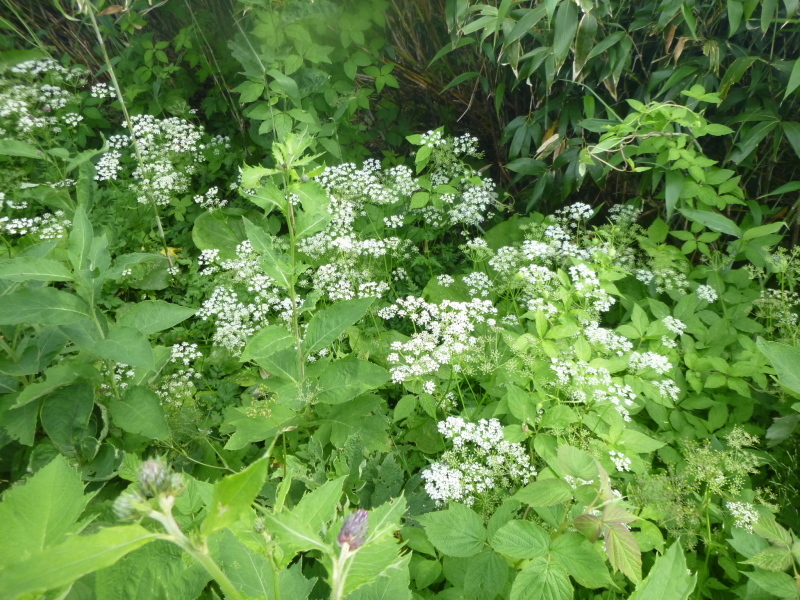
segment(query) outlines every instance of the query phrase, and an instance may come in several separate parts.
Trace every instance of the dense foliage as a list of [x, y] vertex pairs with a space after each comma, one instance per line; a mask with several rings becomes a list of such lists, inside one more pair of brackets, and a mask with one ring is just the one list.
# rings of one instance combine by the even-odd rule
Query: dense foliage
[[237, 3], [37, 3], [28, 14], [13, 0], [5, 0], [0, 43], [0, 380], [0, 600], [43, 598], [418, 599], [800, 599], [800, 483], [798, 479], [800, 254], [787, 233], [797, 224], [790, 201], [800, 132], [792, 118], [800, 76], [794, 31], [798, 2], [590, 4], [569, 1], [473, 3], [242, 0]]

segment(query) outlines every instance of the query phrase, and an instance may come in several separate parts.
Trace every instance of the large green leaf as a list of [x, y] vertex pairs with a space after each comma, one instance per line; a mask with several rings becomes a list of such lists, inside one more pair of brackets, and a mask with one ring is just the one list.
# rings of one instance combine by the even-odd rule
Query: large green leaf
[[342, 489], [346, 476], [343, 476], [335, 480], [329, 481], [311, 492], [304, 495], [298, 504], [291, 511], [293, 515], [309, 526], [311, 530], [318, 533], [322, 530], [323, 526], [331, 522], [336, 514], [336, 510], [342, 495]]
[[507, 561], [489, 548], [470, 558], [467, 565], [467, 570], [464, 582], [464, 589], [466, 600], [482, 600], [486, 598], [494, 598], [502, 592], [508, 578], [509, 569]]
[[26, 594], [49, 590], [69, 584], [83, 576], [111, 565], [130, 552], [160, 537], [137, 524], [106, 528], [93, 535], [83, 536], [73, 536], [61, 544], [47, 548], [27, 558], [9, 565], [0, 572], [0, 600], [16, 600]]
[[647, 576], [636, 588], [628, 600], [687, 600], [696, 586], [697, 574], [690, 574], [687, 568], [685, 557], [680, 544], [675, 542], [666, 552], [663, 556], [659, 556]]
[[638, 584], [641, 580], [641, 553], [634, 537], [626, 525], [622, 523], [612, 522], [607, 524], [604, 534], [606, 549], [611, 565], [617, 570], [629, 577], [633, 582]]
[[0, 262], [0, 279], [18, 282], [33, 280], [38, 281], [71, 281], [73, 277], [71, 271], [63, 264], [54, 260], [21, 256]]
[[6, 491], [0, 504], [0, 520], [3, 530], [0, 540], [0, 565], [6, 565], [42, 551], [46, 547], [60, 543], [68, 533], [72, 533], [78, 530], [77, 522], [90, 497], [83, 494], [84, 487], [77, 471], [69, 466], [64, 457], [58, 456], [20, 485], [13, 486]]
[[316, 396], [316, 401], [328, 404], [340, 404], [350, 401], [366, 391], [377, 388], [389, 381], [390, 375], [383, 367], [367, 361], [357, 359], [353, 354], [343, 359], [330, 363], [319, 378], [319, 391]]
[[251, 506], [264, 484], [269, 466], [270, 457], [263, 457], [239, 473], [225, 477], [214, 485], [212, 501], [208, 514], [202, 524], [202, 533], [208, 534], [233, 524], [251, 510]]
[[115, 399], [110, 402], [108, 407], [115, 425], [128, 432], [141, 435], [156, 440], [168, 439], [170, 432], [159, 396], [146, 387], [134, 386], [127, 389], [122, 399]]
[[266, 557], [249, 549], [243, 542], [239, 541], [230, 529], [226, 529], [219, 533], [212, 547], [212, 553], [222, 569], [237, 589], [248, 597], [253, 598], [266, 598], [270, 600], [275, 599], [274, 588], [275, 573], [273, 567]]
[[538, 525], [529, 521], [511, 520], [496, 531], [491, 541], [492, 546], [496, 552], [514, 559], [530, 559], [545, 556], [549, 548], [550, 538], [544, 529]]
[[793, 393], [800, 395], [800, 348], [791, 346], [777, 342], [769, 342], [760, 337], [757, 342], [757, 346], [761, 351], [770, 361], [775, 369], [779, 382]]
[[287, 349], [295, 343], [295, 337], [284, 326], [272, 325], [264, 328], [257, 332], [248, 342], [240, 358], [241, 362], [252, 361], [260, 364], [260, 360], [270, 357], [279, 351]]
[[0, 312], [0, 324], [12, 325], [24, 323], [48, 325], [67, 325], [91, 317], [88, 305], [76, 295], [49, 287], [34, 289], [28, 288], [19, 290], [0, 297], [0, 304], [2, 308]]
[[760, 588], [776, 597], [788, 600], [795, 600], [800, 596], [795, 579], [786, 573], [766, 571], [767, 570], [756, 569], [755, 571], [745, 573], [749, 579], [755, 583]]
[[89, 421], [94, 407], [94, 385], [85, 381], [58, 388], [46, 396], [41, 409], [41, 418], [42, 426], [52, 442], [62, 453], [71, 458], [81, 457], [82, 441], [91, 434], [88, 430]]
[[552, 478], [550, 479], [544, 479], [530, 483], [515, 494], [514, 498], [525, 504], [534, 507], [547, 507], [562, 503], [572, 499], [572, 488], [563, 480], [559, 478]]
[[476, 555], [485, 547], [486, 533], [482, 519], [469, 507], [452, 502], [447, 510], [424, 514], [416, 519], [424, 526], [429, 539], [437, 549], [444, 554], [455, 557], [470, 557]]
[[679, 209], [679, 212], [688, 219], [701, 224], [713, 230], [730, 235], [737, 238], [742, 237], [742, 231], [732, 220], [720, 214], [710, 211], [705, 210], [683, 209]]
[[322, 230], [330, 221], [332, 216], [328, 209], [330, 200], [324, 188], [314, 180], [298, 185], [293, 191], [299, 196], [302, 206], [302, 211], [297, 211], [295, 228], [297, 240], [308, 237]]
[[320, 550], [325, 551], [326, 547], [322, 542], [319, 535], [306, 523], [300, 518], [289, 512], [278, 512], [264, 517], [271, 535], [277, 539], [283, 553], [282, 566], [289, 564], [298, 552], [312, 550]]
[[272, 240], [263, 229], [255, 225], [247, 219], [244, 219], [245, 230], [254, 250], [262, 256], [261, 265], [264, 270], [277, 284], [285, 289], [290, 289], [293, 284], [293, 270], [288, 256], [276, 249], [273, 244]]
[[21, 141], [10, 139], [0, 140], [0, 155], [40, 159], [44, 157], [44, 154], [32, 145]]
[[206, 212], [200, 215], [195, 221], [192, 232], [192, 239], [199, 250], [212, 249], [219, 249], [219, 256], [223, 259], [233, 259], [236, 255], [236, 248], [245, 238], [241, 215], [239, 211], [225, 209], [212, 212]]
[[335, 341], [346, 329], [354, 324], [365, 315], [370, 305], [374, 302], [375, 298], [369, 297], [338, 302], [330, 307], [316, 313], [312, 318], [306, 331], [306, 335], [303, 341], [303, 353], [308, 356], [326, 347]]
[[511, 590], [510, 600], [571, 600], [573, 596], [573, 588], [566, 570], [561, 564], [555, 561], [549, 561], [541, 556], [530, 561], [524, 569], [518, 573]]
[[613, 587], [613, 583], [604, 559], [598, 553], [594, 546], [581, 534], [571, 532], [567, 532], [562, 534], [554, 540], [551, 546], [551, 553], [566, 569], [569, 573], [580, 585], [590, 588]]
[[125, 364], [150, 370], [155, 370], [155, 363], [152, 348], [146, 337], [136, 329], [118, 324], [112, 328], [107, 337], [99, 341], [95, 346], [94, 350], [102, 358]]
[[145, 335], [150, 335], [174, 326], [195, 314], [197, 310], [160, 300], [144, 300], [128, 306], [126, 310], [117, 318], [117, 325], [132, 328]]

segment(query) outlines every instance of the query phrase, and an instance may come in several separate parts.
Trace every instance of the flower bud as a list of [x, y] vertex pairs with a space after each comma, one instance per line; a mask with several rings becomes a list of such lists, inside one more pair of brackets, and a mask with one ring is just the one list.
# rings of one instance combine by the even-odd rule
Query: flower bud
[[365, 542], [368, 525], [368, 512], [363, 509], [358, 509], [346, 519], [341, 529], [337, 539], [338, 544], [343, 547], [347, 543], [349, 550], [356, 550]]
[[121, 521], [138, 521], [143, 515], [143, 508], [147, 506], [147, 500], [139, 490], [131, 489], [121, 494], [114, 502], [112, 508], [117, 518]]
[[173, 486], [173, 475], [167, 463], [161, 458], [146, 460], [140, 468], [139, 477], [140, 488], [146, 497], [155, 497], [162, 494], [171, 494]]

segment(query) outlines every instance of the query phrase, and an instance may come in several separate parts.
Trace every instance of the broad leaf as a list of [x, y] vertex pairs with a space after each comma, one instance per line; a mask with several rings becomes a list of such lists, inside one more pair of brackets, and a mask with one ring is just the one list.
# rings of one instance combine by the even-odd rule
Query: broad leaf
[[106, 338], [99, 341], [94, 348], [95, 352], [102, 358], [125, 364], [150, 370], [155, 370], [154, 356], [150, 343], [142, 333], [133, 328], [117, 324], [111, 330]]
[[0, 262], [0, 279], [17, 282], [33, 280], [38, 281], [71, 281], [73, 277], [71, 272], [68, 268], [58, 261], [42, 258], [37, 258], [21, 256]]
[[467, 506], [452, 502], [447, 510], [429, 513], [421, 516], [417, 519], [424, 527], [429, 539], [437, 549], [444, 554], [455, 557], [470, 557], [479, 553], [484, 547], [486, 540], [486, 531], [481, 518]]
[[343, 359], [331, 363], [320, 376], [319, 383], [320, 390], [316, 396], [316, 401], [328, 404], [340, 404], [350, 401], [366, 391], [379, 387], [389, 381], [390, 375], [383, 367], [367, 361], [357, 359], [353, 354]]
[[590, 588], [613, 587], [613, 583], [604, 559], [598, 553], [593, 545], [584, 537], [577, 533], [565, 532], [554, 540], [551, 546], [552, 555], [569, 573], [580, 585]]
[[761, 351], [769, 360], [775, 369], [779, 382], [793, 393], [800, 395], [800, 369], [797, 368], [800, 363], [800, 348], [798, 348], [777, 342], [767, 342], [763, 338], [759, 338], [757, 342], [758, 347]]
[[241, 362], [252, 361], [260, 364], [259, 360], [267, 358], [282, 350], [288, 348], [294, 344], [295, 340], [294, 335], [289, 332], [285, 327], [276, 325], [270, 325], [257, 332], [248, 342], [240, 358]]
[[610, 562], [614, 569], [620, 571], [637, 584], [641, 581], [641, 553], [633, 535], [624, 523], [608, 523], [604, 533], [606, 549]]
[[144, 300], [128, 306], [128, 310], [124, 311], [117, 319], [117, 325], [132, 328], [145, 335], [150, 335], [170, 328], [174, 326], [195, 314], [196, 310], [160, 300]]
[[5, 570], [0, 570], [0, 599], [11, 600], [35, 592], [45, 591], [69, 584], [83, 576], [111, 565], [130, 552], [160, 537], [137, 524], [106, 528], [93, 535], [72, 537], [60, 544], [46, 549], [25, 559], [7, 566]]
[[89, 306], [76, 295], [49, 287], [36, 289], [22, 289], [0, 297], [0, 302], [3, 308], [0, 312], [0, 324], [11, 325], [23, 323], [49, 325], [63, 325], [75, 323], [91, 316]]
[[571, 600], [573, 596], [573, 588], [566, 570], [557, 562], [547, 560], [541, 556], [530, 561], [526, 567], [518, 573], [511, 590], [510, 600]]
[[214, 485], [212, 501], [208, 514], [202, 524], [202, 533], [208, 534], [234, 524], [250, 510], [253, 503], [264, 484], [269, 466], [270, 457], [263, 457], [241, 472], [225, 477]]
[[303, 344], [303, 353], [308, 356], [330, 345], [348, 328], [361, 319], [366, 313], [370, 305], [374, 302], [375, 298], [370, 297], [338, 302], [328, 308], [318, 312], [313, 316], [308, 326]]
[[517, 492], [514, 496], [516, 500], [533, 507], [547, 507], [563, 503], [572, 499], [572, 488], [563, 480], [558, 478], [540, 480], [531, 483]]
[[81, 458], [82, 440], [90, 435], [87, 429], [94, 406], [94, 385], [87, 382], [78, 382], [55, 390], [45, 397], [41, 411], [41, 418], [42, 426], [52, 442], [62, 453], [71, 458]]
[[491, 540], [491, 544], [496, 552], [514, 559], [530, 559], [545, 556], [550, 544], [550, 539], [546, 531], [536, 524], [529, 521], [513, 520], [498, 529]]
[[146, 387], [134, 386], [127, 389], [122, 400], [114, 399], [109, 404], [109, 410], [115, 425], [128, 432], [141, 435], [154, 440], [161, 440], [169, 438], [170, 432], [161, 403], [159, 396]]

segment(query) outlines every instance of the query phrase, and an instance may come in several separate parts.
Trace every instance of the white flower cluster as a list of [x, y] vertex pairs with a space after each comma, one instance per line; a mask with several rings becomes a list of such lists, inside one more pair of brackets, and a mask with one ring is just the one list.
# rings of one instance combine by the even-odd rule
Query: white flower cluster
[[116, 95], [115, 91], [105, 82], [99, 82], [92, 86], [90, 93], [92, 98], [102, 99], [109, 98], [115, 99]]
[[602, 367], [594, 367], [585, 361], [551, 358], [551, 368], [556, 376], [555, 385], [564, 388], [569, 394], [570, 401], [584, 403], [592, 402], [601, 403], [610, 403], [625, 421], [631, 421], [629, 409], [635, 405], [636, 395], [630, 386], [619, 383], [614, 380], [608, 370]]
[[464, 276], [463, 281], [468, 288], [468, 292], [471, 297], [480, 297], [485, 298], [491, 293], [493, 285], [488, 275], [482, 272], [473, 272]]
[[470, 134], [466, 133], [453, 138], [453, 151], [456, 156], [465, 155], [469, 155], [474, 156], [478, 154], [479, 148], [478, 139]]
[[67, 218], [66, 220], [64, 211], [58, 210], [53, 213], [46, 213], [43, 215], [29, 218], [25, 217], [13, 218], [6, 216], [0, 216], [0, 231], [10, 235], [33, 235], [42, 240], [50, 240], [63, 238], [66, 234], [68, 229], [72, 224]]
[[631, 471], [631, 459], [627, 457], [622, 453], [617, 451], [611, 450], [608, 455], [618, 471]]
[[571, 228], [576, 229], [582, 222], [591, 218], [594, 213], [592, 207], [584, 203], [576, 203], [556, 211], [553, 216], [557, 222], [564, 224]]
[[388, 361], [392, 363], [391, 372], [393, 381], [400, 383], [434, 373], [443, 365], [450, 365], [455, 372], [460, 372], [463, 365], [476, 359], [480, 338], [478, 328], [482, 325], [495, 326], [497, 310], [490, 301], [475, 298], [468, 302], [456, 302], [445, 300], [439, 305], [429, 303], [421, 298], [409, 296], [377, 312], [379, 317], [386, 319], [397, 317], [410, 319], [419, 330], [406, 342], [392, 342]]
[[667, 316], [662, 319], [663, 323], [668, 330], [678, 335], [682, 335], [686, 329], [686, 325], [681, 321], [671, 316]]
[[610, 354], [614, 354], [620, 357], [633, 350], [633, 344], [626, 337], [619, 335], [608, 329], [600, 327], [598, 322], [591, 321], [585, 325], [583, 332], [589, 342], [604, 352]]
[[172, 346], [170, 363], [180, 365], [178, 370], [164, 377], [156, 392], [164, 404], [174, 408], [179, 408], [188, 400], [194, 397], [196, 386], [195, 382], [203, 377], [194, 367], [195, 361], [202, 359], [204, 355], [198, 349], [197, 344], [191, 344], [187, 342], [182, 342]]
[[699, 285], [696, 291], [698, 298], [705, 301], [709, 303], [713, 303], [718, 299], [718, 295], [715, 289], [708, 285]]
[[629, 227], [634, 224], [642, 213], [642, 210], [633, 205], [627, 205], [619, 204], [610, 208], [608, 212], [610, 220], [617, 225], [621, 227]]
[[646, 352], [642, 353], [634, 352], [630, 356], [630, 360], [629, 364], [631, 369], [635, 371], [644, 371], [648, 369], [652, 369], [657, 373], [661, 375], [666, 374], [672, 370], [672, 365], [668, 357], [652, 352]]
[[438, 425], [439, 432], [446, 438], [452, 440], [453, 449], [445, 451], [440, 460], [421, 472], [427, 494], [440, 506], [453, 500], [471, 507], [482, 500], [489, 505], [494, 504], [503, 493], [513, 492], [515, 488], [526, 484], [537, 475], [525, 450], [521, 445], [504, 440], [502, 427], [497, 419], [482, 420], [477, 423], [469, 423], [458, 417], [449, 417]]
[[726, 505], [731, 515], [734, 519], [735, 526], [751, 531], [753, 530], [752, 525], [759, 520], [759, 515], [754, 505], [750, 503], [729, 501]]
[[428, 147], [433, 149], [446, 144], [446, 141], [441, 131], [437, 130], [431, 130], [421, 135], [420, 145], [424, 147]]
[[324, 298], [328, 298], [333, 301], [348, 300], [369, 297], [381, 297], [390, 290], [389, 283], [382, 281], [372, 281], [372, 276], [369, 270], [351, 267], [341, 264], [335, 263], [320, 266], [314, 273], [312, 277], [312, 284], [315, 290]]
[[228, 279], [228, 284], [216, 287], [209, 298], [204, 302], [197, 315], [204, 320], [214, 320], [216, 327], [213, 337], [214, 343], [224, 347], [234, 353], [240, 353], [249, 338], [257, 331], [268, 324], [268, 316], [272, 313], [279, 312], [279, 319], [291, 318], [291, 302], [269, 276], [264, 273], [260, 266], [258, 257], [253, 251], [249, 241], [244, 241], [237, 248], [237, 259], [219, 261], [219, 253], [214, 251], [204, 251], [201, 258], [205, 273], [221, 270], [225, 272], [224, 276]]
[[662, 268], [652, 267], [650, 268], [642, 268], [634, 270], [634, 275], [638, 280], [647, 285], [654, 283], [657, 294], [669, 291], [685, 292], [689, 285], [688, 279], [685, 274], [673, 268]]
[[198, 195], [194, 196], [194, 202], [198, 204], [203, 208], [211, 212], [224, 207], [228, 204], [228, 200], [224, 198], [219, 198], [219, 187], [213, 186], [207, 190], [207, 192], [203, 195]]

